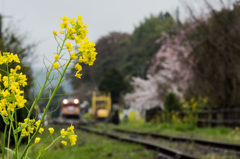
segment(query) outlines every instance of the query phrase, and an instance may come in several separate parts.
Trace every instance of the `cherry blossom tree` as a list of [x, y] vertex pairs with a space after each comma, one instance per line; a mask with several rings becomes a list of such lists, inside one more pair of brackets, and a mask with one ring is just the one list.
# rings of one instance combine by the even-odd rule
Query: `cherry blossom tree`
[[168, 34], [164, 34], [161, 39], [159, 39], [155, 42], [161, 43], [161, 47], [152, 61], [152, 64], [149, 69], [148, 73], [147, 80], [142, 79], [138, 77], [133, 78], [132, 85], [134, 89], [133, 93], [126, 94], [124, 98], [126, 102], [139, 109], [142, 110], [157, 106], [163, 107], [163, 103], [166, 96], [169, 91], [173, 92], [179, 95], [187, 89], [187, 84], [191, 76], [191, 67], [188, 67], [190, 63], [187, 59], [191, 49], [189, 45], [185, 40], [185, 31], [183, 30], [174, 36], [169, 36]]
[[148, 75], [148, 79], [146, 80], [136, 77], [132, 78], [133, 81], [131, 83], [134, 89], [134, 91], [135, 92], [126, 94], [124, 97], [125, 102], [127, 103], [138, 110], [142, 111], [148, 109], [152, 107], [158, 106], [162, 107], [162, 102], [159, 98], [158, 87], [159, 89], [158, 82], [153, 76]]

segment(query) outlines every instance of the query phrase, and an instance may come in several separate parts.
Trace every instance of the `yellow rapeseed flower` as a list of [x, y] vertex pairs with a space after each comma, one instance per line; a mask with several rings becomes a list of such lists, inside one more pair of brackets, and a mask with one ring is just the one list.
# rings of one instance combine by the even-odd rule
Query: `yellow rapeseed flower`
[[54, 56], [54, 57], [56, 61], [59, 61], [59, 57], [56, 53]]
[[53, 31], [54, 38], [56, 38], [57, 34], [57, 32], [58, 31], [54, 30]]
[[6, 97], [10, 95], [9, 91], [7, 90], [4, 91], [3, 89], [2, 93], [3, 97]]
[[85, 62], [85, 61], [82, 56], [80, 56], [78, 62], [81, 63]]
[[54, 66], [55, 69], [58, 69], [59, 65], [59, 64], [55, 62], [53, 66]]
[[71, 125], [67, 130], [68, 133], [67, 134], [71, 144], [71, 146], [75, 145], [77, 140], [77, 135], [74, 134], [74, 126]]
[[37, 128], [38, 128], [41, 122], [41, 120], [38, 120], [35, 124]]
[[[89, 66], [93, 65], [93, 63], [96, 59], [97, 52], [96, 54], [95, 49], [96, 51], [94, 41], [90, 42], [89, 40], [88, 42], [88, 38], [85, 38], [83, 43], [80, 44], [80, 48], [78, 49], [80, 53], [81, 52], [82, 53], [82, 57], [80, 57], [79, 59], [80, 64], [82, 62], [84, 62], [86, 64], [91, 65]], [[81, 58], [81, 61], [80, 59]]]
[[16, 104], [9, 104], [7, 111], [8, 110], [14, 111], [14, 110], [16, 106]]
[[68, 50], [68, 51], [72, 51], [73, 47], [70, 42], [65, 42], [65, 45]]
[[66, 138], [64, 137], [67, 135], [67, 131], [64, 130], [66, 129], [63, 129], [60, 131], [62, 138]]
[[77, 63], [75, 66], [75, 68], [78, 72], [82, 70], [82, 66]]
[[39, 142], [41, 139], [42, 138], [36, 137], [35, 139], [35, 143], [39, 143]]
[[25, 128], [23, 128], [22, 131], [22, 135], [20, 136], [28, 136], [29, 134], [28, 130], [27, 132]]
[[6, 110], [5, 109], [0, 112], [5, 116], [8, 116], [8, 114]]
[[81, 17], [78, 13], [77, 17], [78, 15], [78, 21], [82, 20], [82, 15]]
[[81, 43], [83, 41], [80, 36], [75, 36], [75, 42], [77, 43]]
[[67, 142], [65, 141], [61, 141], [62, 144], [66, 146], [67, 144]]
[[50, 128], [48, 129], [51, 134], [55, 133], [54, 132], [54, 128]]
[[45, 130], [42, 128], [41, 128], [39, 129], [39, 133], [43, 134], [41, 133]]
[[77, 135], [69, 135], [69, 137], [68, 137], [70, 140], [71, 146], [76, 145], [77, 137]]
[[76, 72], [75, 77], [76, 77], [80, 79], [82, 75], [83, 74], [77, 73]]
[[69, 27], [68, 26], [68, 22], [67, 21], [63, 21], [63, 23], [60, 23], [61, 30], [62, 29]]
[[60, 18], [61, 20], [66, 21], [67, 21], [67, 17], [66, 16], [62, 16], [64, 17]]
[[19, 66], [18, 64], [15, 68], [16, 70], [20, 70], [21, 68], [20, 64]]
[[65, 32], [66, 31], [62, 30], [58, 32], [61, 34], [64, 34]]
[[71, 18], [68, 18], [68, 22], [72, 24], [73, 25], [75, 25], [75, 18], [69, 19]]
[[8, 88], [8, 81], [4, 81], [4, 83], [3, 83], [5, 88]]
[[72, 54], [71, 52], [70, 58], [74, 59], [78, 58], [76, 55], [75, 56], [76, 52], [75, 50]]

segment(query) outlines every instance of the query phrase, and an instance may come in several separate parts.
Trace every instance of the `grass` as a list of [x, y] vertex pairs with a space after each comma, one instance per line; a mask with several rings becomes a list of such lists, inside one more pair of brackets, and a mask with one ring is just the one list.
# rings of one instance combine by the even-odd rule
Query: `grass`
[[[63, 146], [60, 142], [61, 140], [55, 144], [48, 150], [45, 153], [41, 158], [46, 159], [57, 159], [55, 158], [62, 159], [105, 159], [127, 159], [125, 158], [132, 159], [153, 159], [153, 152], [148, 151], [143, 147], [139, 145], [131, 144], [114, 140], [109, 139], [105, 137], [100, 136], [84, 132], [79, 130], [74, 130], [78, 137], [77, 145], [73, 146], [67, 145], [69, 146]], [[38, 150], [40, 150], [43, 145], [40, 143], [29, 151], [29, 158], [36, 158], [38, 154]], [[45, 132], [38, 136], [43, 139], [47, 137], [49, 133], [46, 127]], [[60, 127], [54, 127], [55, 129], [54, 136], [58, 136], [61, 129]], [[50, 141], [47, 142], [50, 143]]]
[[[79, 130], [74, 130], [78, 137], [77, 145], [73, 146], [63, 146], [60, 140], [49, 149], [45, 153], [41, 158], [48, 159], [53, 159], [57, 158], [62, 159], [76, 159], [74, 158], [83, 159], [120, 159], [126, 158], [131, 159], [152, 159], [154, 156], [153, 152], [147, 150], [143, 147], [139, 145], [122, 142], [114, 140], [108, 138], [84, 132]], [[139, 122], [129, 122], [126, 124], [121, 124], [118, 126], [114, 126], [110, 124], [99, 124], [91, 127], [99, 130], [106, 129], [110, 129], [114, 127], [135, 130], [143, 131], [147, 131], [164, 134], [175, 136], [184, 136], [210, 140], [221, 141], [239, 144], [240, 142], [240, 132], [227, 127], [207, 128], [198, 128], [194, 126], [189, 125], [169, 124], [158, 124]], [[38, 144], [29, 151], [29, 158], [34, 159], [38, 156], [38, 151], [42, 148], [44, 139], [48, 138], [49, 132], [46, 126], [44, 133], [37, 136], [42, 138], [39, 144]], [[54, 138], [60, 135], [60, 131], [63, 127], [54, 127], [55, 131], [54, 134]], [[163, 142], [165, 143], [159, 143], [174, 148], [181, 149], [175, 145], [171, 143]], [[213, 158], [214, 154], [208, 154], [211, 155], [207, 157], [205, 156], [200, 158]], [[47, 142], [48, 144], [51, 143], [51, 137]], [[180, 147], [188, 149], [187, 146], [182, 146]], [[20, 151], [22, 151], [24, 147], [20, 147]]]

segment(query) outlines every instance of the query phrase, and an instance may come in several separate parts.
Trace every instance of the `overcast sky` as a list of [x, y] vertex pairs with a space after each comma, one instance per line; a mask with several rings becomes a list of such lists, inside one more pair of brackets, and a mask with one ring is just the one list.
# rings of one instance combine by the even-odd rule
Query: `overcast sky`
[[[42, 55], [44, 54], [49, 57], [53, 57], [53, 52], [56, 51], [56, 43], [51, 32], [54, 30], [60, 30], [60, 17], [65, 16], [72, 18], [76, 18], [78, 13], [83, 17], [83, 21], [87, 23], [89, 31], [88, 38], [91, 40], [97, 41], [100, 37], [107, 34], [112, 31], [118, 31], [132, 33], [134, 27], [139, 25], [139, 22], [144, 20], [144, 17], [149, 17], [151, 13], [155, 15], [161, 12], [169, 12], [173, 15], [177, 7], [180, 6], [180, 13], [181, 17], [185, 17], [180, 0], [0, 0], [0, 14], [7, 16], [11, 16], [11, 18], [3, 18], [4, 28], [10, 24], [14, 24], [21, 34], [26, 33], [28, 38], [28, 42], [33, 42], [37, 43], [37, 47], [35, 53], [39, 56], [33, 64], [34, 67], [42, 67]], [[192, 3], [195, 0], [191, 0]]]

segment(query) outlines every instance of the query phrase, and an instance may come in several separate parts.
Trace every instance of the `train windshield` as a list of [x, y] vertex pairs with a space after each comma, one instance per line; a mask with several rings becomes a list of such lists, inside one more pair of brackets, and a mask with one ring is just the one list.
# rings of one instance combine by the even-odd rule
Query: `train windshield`
[[106, 102], [108, 101], [96, 101], [97, 110], [98, 109], [106, 109], [108, 103]]

